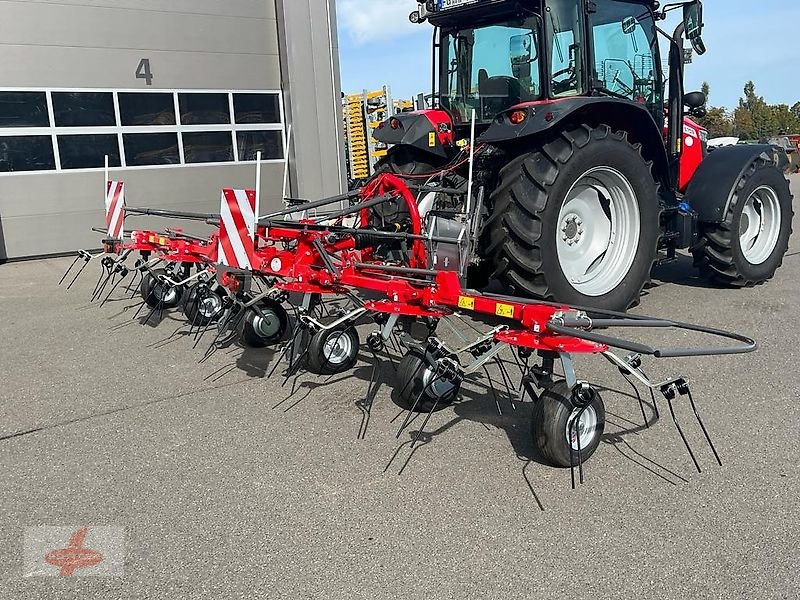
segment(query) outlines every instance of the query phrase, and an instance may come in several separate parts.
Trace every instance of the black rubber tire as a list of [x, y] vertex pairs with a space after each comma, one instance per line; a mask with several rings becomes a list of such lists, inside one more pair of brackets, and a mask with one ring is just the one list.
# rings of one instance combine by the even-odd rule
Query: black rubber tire
[[[203, 314], [207, 311], [200, 310], [201, 301], [198, 295], [200, 284], [192, 287], [187, 294], [183, 307], [183, 312], [189, 323], [195, 326], [205, 326], [218, 320], [223, 312], [222, 308], [214, 314]], [[212, 290], [207, 290], [205, 294], [215, 295], [219, 297], [217, 293]], [[220, 308], [222, 306], [222, 300], [220, 296]]]
[[439, 159], [434, 155], [426, 153], [407, 145], [397, 145], [390, 148], [386, 156], [376, 162], [374, 170], [375, 175], [386, 172], [401, 175], [423, 175], [434, 172], [438, 170], [437, 164], [445, 159]]
[[[571, 390], [565, 381], [559, 381], [544, 391], [534, 404], [531, 416], [531, 432], [534, 446], [544, 461], [555, 467], [570, 467], [570, 444], [566, 435], [568, 421], [576, 407], [573, 402]], [[598, 447], [604, 430], [605, 420], [604, 404], [598, 392], [590, 407], [594, 409], [597, 416], [597, 423], [594, 436], [586, 448], [581, 447], [581, 455], [583, 463], [589, 459]], [[574, 448], [572, 455], [577, 464], [577, 452]]]
[[[323, 375], [331, 375], [345, 372], [354, 367], [358, 359], [360, 344], [359, 336], [354, 326], [344, 324], [331, 329], [324, 329], [317, 332], [313, 335], [309, 344], [307, 366], [308, 370], [313, 373]], [[331, 340], [337, 340], [344, 337], [349, 344], [349, 349], [344, 359], [339, 362], [331, 362], [325, 355], [325, 345]]]
[[265, 336], [256, 326], [257, 320], [260, 316], [256, 310], [252, 309], [248, 309], [244, 319], [244, 323], [242, 331], [242, 341], [248, 346], [254, 348], [263, 348], [277, 343], [284, 339], [289, 325], [289, 316], [287, 312], [279, 302], [268, 298], [259, 302], [258, 307], [265, 317], [273, 318], [278, 321], [274, 324], [278, 327], [273, 335]]
[[[695, 265], [704, 276], [718, 284], [736, 287], [750, 287], [764, 283], [773, 277], [780, 266], [787, 251], [792, 232], [793, 208], [789, 183], [780, 170], [770, 162], [758, 158], [742, 176], [738, 183], [729, 208], [722, 223], [701, 223], [699, 241], [692, 249]], [[744, 206], [754, 191], [763, 186], [769, 186], [777, 195], [781, 212], [781, 225], [778, 240], [769, 258], [761, 264], [754, 265], [745, 258], [741, 246], [739, 232]]]
[[458, 394], [458, 388], [452, 393], [439, 399], [438, 404], [436, 395], [430, 392], [425, 381], [426, 362], [423, 353], [416, 348], [412, 348], [400, 361], [397, 371], [397, 384], [392, 393], [392, 399], [398, 406], [406, 410], [413, 410], [420, 413], [430, 413], [436, 407], [437, 411], [450, 406], [455, 400]]
[[140, 288], [140, 292], [143, 299], [151, 308], [159, 307], [165, 309], [172, 309], [182, 304], [185, 293], [185, 289], [182, 285], [174, 288], [176, 292], [171, 300], [160, 304], [163, 285], [158, 281], [158, 277], [166, 275], [165, 269], [155, 269], [150, 273], [146, 273], [143, 278]]
[[[606, 125], [594, 127], [583, 125], [565, 131], [536, 151], [516, 157], [500, 171], [498, 183], [490, 198], [491, 213], [485, 224], [486, 244], [484, 254], [494, 265], [493, 278], [499, 278], [513, 294], [609, 310], [625, 311], [638, 301], [657, 257], [657, 248], [661, 236], [658, 185], [652, 174], [652, 164], [642, 156], [640, 144], [631, 144], [625, 131], [614, 131]], [[570, 284], [560, 267], [556, 243], [559, 214], [569, 190], [588, 170], [600, 166], [613, 167], [627, 178], [637, 196], [641, 223], [640, 239], [636, 256], [628, 273], [617, 287], [602, 296], [589, 296], [581, 293]]]

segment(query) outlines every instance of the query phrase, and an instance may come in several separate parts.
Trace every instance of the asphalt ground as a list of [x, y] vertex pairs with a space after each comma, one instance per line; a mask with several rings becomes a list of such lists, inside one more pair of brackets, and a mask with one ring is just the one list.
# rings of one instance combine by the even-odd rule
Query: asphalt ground
[[[800, 244], [796, 235], [784, 264], [773, 281], [753, 289], [717, 289], [697, 278], [688, 259], [661, 269], [637, 311], [741, 331], [758, 339], [761, 349], [753, 355], [657, 361], [649, 367], [654, 375], [686, 374], [723, 461], [717, 466], [684, 400], [675, 407], [704, 471], [698, 475], [661, 401], [662, 418], [646, 430], [630, 388], [602, 358], [579, 358], [578, 375], [603, 387], [608, 421], [603, 442], [586, 466], [586, 483], [572, 491], [568, 470], [554, 470], [533, 460], [529, 429], [530, 402], [512, 408], [495, 373], [503, 415], [499, 415], [486, 377], [466, 385], [461, 402], [432, 416], [422, 443], [412, 454], [408, 443], [420, 420], [396, 439], [400, 412], [384, 385], [378, 394], [365, 439], [356, 439], [362, 414], [355, 402], [363, 398], [373, 359], [364, 353], [354, 375], [329, 378], [303, 374], [282, 386], [282, 376], [264, 377], [276, 359], [274, 351], [227, 347], [198, 364], [207, 343], [194, 350], [181, 314], [170, 312], [158, 326], [130, 321], [137, 302], [117, 299], [100, 308], [87, 302], [97, 274], [85, 276], [68, 292], [56, 285], [70, 259], [0, 265], [0, 598], [428, 598], [432, 599], [535, 598], [800, 598], [798, 443]], [[23, 542], [27, 527], [42, 526], [111, 526], [124, 528], [124, 577], [24, 577]], [[675, 343], [689, 341], [679, 334], [662, 338]], [[800, 197], [800, 179], [793, 179], [794, 193]]]

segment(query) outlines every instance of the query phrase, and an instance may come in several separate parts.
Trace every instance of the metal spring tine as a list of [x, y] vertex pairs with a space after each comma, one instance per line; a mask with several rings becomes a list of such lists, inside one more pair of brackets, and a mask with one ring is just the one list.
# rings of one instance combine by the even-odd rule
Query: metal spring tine
[[[193, 312], [193, 316], [188, 334], [188, 336], [192, 336], [197, 319], [200, 313], [197, 301], [197, 296], [195, 296], [195, 309]], [[187, 299], [188, 302], [188, 296]]]
[[497, 410], [499, 415], [503, 416], [502, 410], [499, 402], [499, 398], [495, 390], [491, 376], [486, 365], [483, 365], [483, 369], [488, 379], [491, 391], [495, 401]]
[[367, 393], [364, 402], [359, 406], [363, 412], [361, 424], [360, 423], [357, 439], [361, 440], [365, 439], [370, 419], [372, 406], [379, 387], [379, 379], [375, 376], [379, 373], [380, 360], [377, 354], [370, 348], [374, 360], [370, 378], [367, 389]]
[[142, 324], [142, 326], [146, 326], [149, 323], [150, 319], [156, 311], [163, 310], [163, 295], [159, 300], [155, 307], [153, 307]]
[[132, 270], [133, 276], [126, 288], [126, 292], [128, 293], [136, 289], [134, 285], [141, 273], [140, 269], [136, 268]]
[[[407, 411], [406, 417], [397, 434], [396, 437], [398, 439], [409, 423], [412, 419], [411, 418], [425, 393], [441, 377], [437, 375], [438, 376], [433, 377], [429, 383], [425, 385], [413, 404]], [[413, 380], [412, 376], [411, 380]]]
[[293, 335], [291, 340], [286, 344], [277, 358], [273, 367], [269, 374], [268, 373], [267, 378], [271, 378], [274, 374], [281, 362], [285, 357], [290, 348], [293, 344], [297, 334], [296, 331]]
[[508, 394], [509, 400], [512, 410], [516, 410], [516, 405], [514, 401], [514, 398], [516, 390], [512, 391], [511, 386], [511, 379], [502, 361], [499, 356], [495, 356], [494, 360], [497, 364], [499, 368], [504, 385]]
[[95, 299], [97, 291], [105, 275], [106, 280], [111, 276], [110, 272], [107, 276], [105, 273], [105, 268], [103, 268], [91, 294], [90, 301], [92, 301]]
[[223, 324], [220, 326], [217, 334], [208, 349], [216, 349], [216, 345], [227, 329], [230, 330], [233, 335], [238, 329], [238, 327], [241, 322], [245, 312], [242, 308], [240, 308], [236, 317], [229, 317], [228, 322]]
[[281, 387], [284, 387], [290, 378], [298, 372], [304, 363], [304, 360], [309, 353], [310, 349], [310, 340], [299, 355], [295, 355], [295, 351], [293, 347], [292, 351], [292, 355], [290, 358], [290, 363]]
[[637, 386], [634, 383], [627, 374], [620, 371], [623, 377], [627, 382], [633, 390], [636, 395], [639, 405], [643, 419], [645, 427], [649, 429], [649, 422], [646, 416], [643, 400]]
[[120, 278], [112, 287], [108, 294], [103, 301], [99, 307], [103, 307], [107, 303], [111, 296], [117, 288], [122, 282], [128, 274], [127, 271], [123, 271], [123, 272]]
[[103, 292], [110, 281], [113, 284], [116, 278], [116, 268], [109, 273], [102, 285], [96, 292], [94, 296], [92, 297], [91, 302], [93, 302], [101, 297]]
[[[655, 394], [652, 388], [648, 388], [651, 398], [656, 419], [656, 420], [660, 419], [660, 416], [658, 408]], [[642, 367], [638, 367], [640, 372], [646, 379], [651, 380], [647, 374]]]
[[576, 436], [578, 459], [579, 481], [581, 485], [584, 483], [584, 475], [582, 457], [582, 451], [579, 427], [580, 421], [583, 414], [588, 407], [587, 405], [579, 411], [574, 423], [575, 434]]
[[201, 333], [201, 327], [199, 326], [195, 337], [195, 341], [193, 345], [193, 349], [196, 349], [200, 341], [205, 334], [211, 326], [212, 322], [210, 319], [205, 325]]
[[80, 259], [82, 255], [77, 255], [75, 259], [71, 264], [58, 283], [59, 286], [63, 283], [69, 273], [75, 265]]
[[138, 310], [136, 312], [130, 321], [134, 321], [138, 316], [146, 304], [146, 300], [142, 300]]
[[[413, 449], [423, 434], [426, 427], [428, 423], [432, 416], [435, 412], [442, 397], [437, 395], [436, 399], [432, 408], [428, 413], [425, 418], [419, 430], [413, 440], [411, 445], [411, 449]], [[437, 380], [442, 378], [441, 376], [432, 378], [431, 384]]]
[[80, 268], [71, 282], [67, 287], [67, 290], [71, 289], [74, 284], [85, 269], [88, 265], [89, 263], [89, 259], [84, 259], [85, 261], [84, 265]]
[[723, 466], [718, 453], [704, 424], [700, 416], [690, 390], [689, 385], [685, 383], [685, 387], [682, 389], [688, 397], [691, 406], [700, 427], [717, 461], [719, 466]]
[[672, 400], [666, 392], [665, 397], [668, 403], [668, 405], [673, 421], [686, 448], [699, 474], [702, 472], [700, 467], [686, 437], [677, 420], [674, 410]]

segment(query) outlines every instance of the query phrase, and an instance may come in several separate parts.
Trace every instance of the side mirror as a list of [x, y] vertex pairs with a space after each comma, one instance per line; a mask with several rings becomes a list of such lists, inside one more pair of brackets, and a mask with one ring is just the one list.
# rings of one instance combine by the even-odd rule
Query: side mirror
[[701, 0], [697, 0], [683, 6], [683, 16], [686, 38], [691, 41], [701, 38], [704, 24], [703, 21], [703, 6]]
[[683, 99], [684, 105], [693, 110], [700, 108], [705, 106], [707, 99], [703, 92], [696, 91], [685, 94]]
[[532, 32], [530, 33], [511, 37], [509, 41], [509, 55], [512, 66], [529, 64], [538, 59], [538, 54]]

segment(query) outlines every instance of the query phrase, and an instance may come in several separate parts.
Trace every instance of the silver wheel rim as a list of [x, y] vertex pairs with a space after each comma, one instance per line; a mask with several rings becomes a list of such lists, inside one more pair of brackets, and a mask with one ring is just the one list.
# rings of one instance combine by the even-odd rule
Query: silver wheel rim
[[253, 327], [260, 337], [271, 339], [279, 333], [280, 329], [280, 320], [275, 312], [271, 310], [262, 310], [263, 316], [257, 313], [253, 321]]
[[351, 337], [343, 331], [339, 331], [331, 334], [325, 342], [323, 346], [323, 353], [326, 363], [337, 365], [345, 363], [350, 357], [353, 346]]
[[428, 394], [439, 399], [443, 398], [452, 393], [454, 389], [454, 384], [450, 381], [437, 376], [432, 368], [427, 367], [423, 374], [423, 389], [427, 389]]
[[177, 296], [177, 289], [174, 287], [168, 287], [160, 282], [156, 284], [157, 288], [155, 295], [162, 303], [167, 304], [171, 303], [175, 301]]
[[568, 420], [565, 431], [565, 438], [575, 452], [579, 450], [578, 441], [580, 438], [580, 451], [586, 450], [595, 437], [598, 423], [597, 413], [593, 406], [588, 406], [581, 416], [577, 426], [577, 436], [573, 424], [581, 409], [575, 409]]
[[208, 318], [215, 316], [221, 311], [222, 305], [222, 300], [217, 294], [210, 294], [201, 298], [198, 305], [201, 316]]
[[614, 290], [628, 274], [634, 262], [640, 242], [641, 222], [638, 199], [628, 179], [620, 172], [610, 167], [603, 166], [591, 169], [578, 179], [567, 195], [559, 215], [556, 234], [556, 244], [559, 262], [563, 273], [572, 287], [582, 294], [594, 297], [601, 296]]
[[745, 204], [740, 222], [740, 246], [743, 256], [750, 264], [757, 265], [764, 263], [773, 253], [780, 237], [781, 221], [781, 213], [780, 204], [777, 193], [769, 186], [761, 186], [752, 193]]

